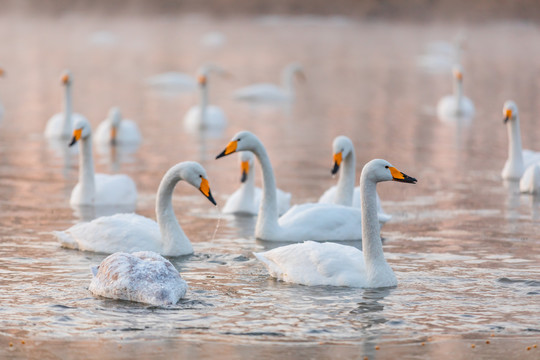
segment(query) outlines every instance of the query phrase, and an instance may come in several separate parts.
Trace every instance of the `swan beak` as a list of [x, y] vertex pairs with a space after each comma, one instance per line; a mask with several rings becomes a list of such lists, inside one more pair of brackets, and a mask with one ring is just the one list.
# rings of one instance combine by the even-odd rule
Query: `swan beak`
[[335, 153], [333, 158], [334, 160], [334, 165], [331, 171], [331, 174], [334, 175], [338, 172], [342, 161], [342, 152], [338, 152], [340, 153]]
[[407, 183], [416, 184], [417, 181], [418, 180], [405, 174], [401, 172], [394, 167], [389, 167], [389, 169], [392, 175], [394, 181], [402, 182]]
[[505, 114], [504, 112], [505, 117], [502, 122], [506, 124], [508, 120], [512, 117], [512, 110], [510, 109], [506, 109]]
[[462, 81], [463, 79], [463, 74], [459, 71], [455, 71], [454, 74], [455, 78], [459, 81]]
[[241, 182], [243, 183], [247, 180], [247, 176], [249, 172], [249, 162], [247, 161], [242, 161], [241, 164], [242, 175], [241, 176]]
[[0, 76], [4, 76], [5, 74], [5, 73], [4, 69], [0, 68]]
[[116, 127], [111, 127], [111, 144], [114, 145], [116, 144], [117, 135], [117, 131]]
[[198, 81], [199, 85], [204, 86], [206, 85], [207, 81], [207, 79], [205, 75], [201, 75], [198, 77]]
[[235, 152], [237, 148], [238, 141], [234, 140], [236, 141], [231, 141], [227, 146], [216, 158], [217, 159]]
[[82, 129], [83, 128], [74, 130], [72, 139], [69, 145], [70, 147], [74, 145], [80, 139], [82, 135]]
[[201, 183], [199, 189], [208, 199], [211, 202], [215, 205], [217, 205], [211, 193], [208, 180], [205, 178], [201, 178]]
[[61, 79], [63, 85], [64, 83], [64, 85], [68, 84], [69, 80], [69, 76], [70, 75], [67, 74], [63, 75]]

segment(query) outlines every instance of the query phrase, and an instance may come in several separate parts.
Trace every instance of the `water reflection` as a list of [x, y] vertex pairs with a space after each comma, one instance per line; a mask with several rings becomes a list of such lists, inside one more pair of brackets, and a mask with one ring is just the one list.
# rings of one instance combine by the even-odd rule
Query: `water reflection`
[[506, 207], [505, 215], [507, 219], [518, 219], [520, 215], [519, 216], [520, 199], [521, 195], [519, 187], [519, 180], [503, 180], [503, 184], [507, 194], [505, 203]]

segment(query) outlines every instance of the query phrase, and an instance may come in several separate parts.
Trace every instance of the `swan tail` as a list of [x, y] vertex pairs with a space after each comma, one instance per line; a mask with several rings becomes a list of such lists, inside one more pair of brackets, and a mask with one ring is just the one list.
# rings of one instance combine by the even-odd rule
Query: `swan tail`
[[282, 271], [276, 263], [268, 259], [265, 255], [265, 253], [253, 253], [256, 258], [264, 264], [271, 276], [281, 280], [283, 280], [283, 273]]
[[69, 234], [65, 232], [61, 231], [54, 231], [53, 234], [58, 240], [60, 243], [62, 247], [73, 249], [78, 249], [78, 245], [74, 238]]

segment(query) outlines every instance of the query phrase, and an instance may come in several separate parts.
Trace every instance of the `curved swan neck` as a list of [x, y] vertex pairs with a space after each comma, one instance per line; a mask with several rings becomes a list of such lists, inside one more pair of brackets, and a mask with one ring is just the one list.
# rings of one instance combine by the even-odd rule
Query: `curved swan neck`
[[156, 216], [160, 231], [161, 237], [163, 244], [163, 252], [167, 255], [183, 255], [193, 253], [192, 245], [177, 221], [172, 204], [172, 195], [176, 184], [182, 179], [172, 168], [168, 171], [163, 178], [159, 186], [156, 201]]
[[81, 153], [79, 157], [79, 183], [81, 188], [81, 192], [83, 199], [82, 203], [88, 204], [90, 203], [94, 203], [95, 193], [95, 176], [93, 159], [92, 152], [92, 146], [91, 135], [80, 139], [80, 149], [79, 147]]
[[263, 176], [262, 185], [263, 189], [263, 193], [256, 225], [256, 237], [262, 234], [266, 234], [277, 231], [278, 225], [278, 213], [276, 187], [275, 179], [271, 163], [264, 146], [259, 142], [256, 147], [252, 151], [260, 162]]
[[509, 144], [509, 148], [508, 153], [509, 155], [508, 160], [514, 167], [524, 168], [523, 158], [520, 127], [519, 119], [519, 115], [516, 115], [514, 119], [507, 121], [507, 125]]
[[361, 176], [362, 220], [362, 244], [365, 260], [367, 266], [375, 260], [384, 260], [382, 245], [380, 235], [379, 221], [378, 220], [376, 198], [376, 183], [365, 176]]
[[69, 83], [65, 85], [64, 109], [64, 116], [62, 130], [66, 137], [69, 137], [71, 133], [72, 129], [72, 101], [71, 86]]
[[344, 158], [340, 172], [337, 188], [335, 203], [341, 205], [348, 206], [352, 206], [353, 202], [353, 198], [355, 181], [355, 167], [356, 163], [354, 150], [352, 151]]

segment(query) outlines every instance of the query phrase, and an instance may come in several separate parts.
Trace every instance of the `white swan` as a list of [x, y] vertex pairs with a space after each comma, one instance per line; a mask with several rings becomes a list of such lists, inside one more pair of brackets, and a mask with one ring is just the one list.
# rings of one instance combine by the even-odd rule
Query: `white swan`
[[[232, 194], [228, 199], [223, 209], [223, 213], [253, 215], [257, 215], [259, 210], [260, 204], [262, 197], [262, 189], [255, 186], [254, 181], [255, 176], [254, 171], [254, 155], [249, 151], [244, 151], [240, 153], [241, 171], [242, 171], [241, 180], [242, 186]], [[291, 194], [276, 188], [277, 192], [277, 197], [278, 215], [285, 213], [290, 207]]]
[[[360, 186], [354, 188], [356, 173], [356, 162], [354, 146], [351, 140], [345, 136], [337, 136], [333, 142], [333, 153], [334, 165], [331, 172], [334, 176], [339, 170], [339, 177], [337, 186], [330, 187], [318, 200], [319, 203], [330, 203], [361, 208], [360, 193]], [[391, 215], [386, 214], [382, 208], [378, 194], [376, 194], [377, 208], [379, 220], [382, 225], [391, 219]]]
[[103, 253], [146, 251], [152, 251], [165, 256], [174, 256], [187, 255], [193, 253], [192, 245], [180, 226], [175, 216], [172, 204], [172, 196], [174, 188], [179, 181], [184, 180], [201, 191], [214, 205], [216, 204], [211, 194], [205, 170], [201, 165], [195, 162], [182, 162], [170, 168], [163, 177], [159, 186], [156, 201], [156, 211], [157, 223], [151, 219], [135, 214], [119, 214], [101, 217], [90, 222], [77, 224], [62, 232], [53, 232], [64, 247]]
[[313, 286], [318, 285], [349, 286], [354, 287], [387, 287], [397, 285], [396, 277], [384, 257], [378, 221], [376, 201], [376, 186], [378, 182], [394, 180], [409, 183], [416, 183], [416, 179], [409, 177], [398, 170], [385, 160], [375, 159], [365, 165], [361, 173], [362, 201], [362, 240], [363, 252], [353, 247], [332, 243], [317, 243], [312, 241], [280, 247], [266, 252], [254, 254], [267, 268], [271, 276], [283, 281]]
[[254, 102], [280, 102], [293, 100], [295, 96], [294, 85], [294, 79], [295, 75], [299, 77], [299, 79], [304, 80], [305, 78], [301, 65], [293, 63], [286, 66], [282, 72], [282, 87], [278, 86], [274, 84], [266, 83], [255, 84], [236, 90], [233, 95], [236, 100], [240, 100]]
[[445, 121], [452, 121], [463, 118], [469, 119], [474, 116], [475, 108], [473, 103], [470, 99], [463, 95], [463, 71], [461, 66], [455, 65], [453, 69], [454, 87], [453, 94], [444, 97], [440, 99], [437, 105], [437, 113], [440, 120]]
[[122, 115], [118, 107], [114, 107], [109, 110], [108, 117], [98, 125], [95, 136], [95, 143], [118, 145], [138, 145], [141, 141], [141, 135], [137, 124], [131, 120], [122, 118]]
[[221, 134], [227, 125], [227, 119], [222, 109], [217, 106], [209, 104], [208, 82], [209, 76], [212, 72], [224, 75], [227, 74], [223, 69], [215, 65], [206, 65], [200, 70], [200, 74], [198, 80], [200, 91], [200, 104], [190, 107], [184, 118], [184, 126], [187, 131], [194, 133], [204, 132], [214, 134]]
[[540, 162], [540, 153], [529, 150], [522, 150], [521, 137], [519, 115], [517, 106], [514, 101], [509, 100], [504, 103], [503, 109], [504, 123], [506, 124], [509, 143], [508, 154], [508, 158], [504, 166], [501, 174], [503, 179], [510, 180], [517, 180], [521, 179], [526, 169], [536, 162]]
[[104, 297], [145, 303], [158, 306], [176, 304], [186, 293], [188, 286], [174, 266], [166, 259], [156, 253], [147, 251], [143, 251], [130, 254], [122, 252], [114, 253], [103, 260], [98, 267], [92, 268], [93, 276], [88, 290], [95, 295]]
[[148, 85], [162, 91], [167, 91], [190, 92], [195, 90], [197, 86], [197, 82], [193, 76], [184, 73], [178, 72], [166, 72], [149, 77], [146, 81], [147, 85]]
[[72, 91], [73, 77], [70, 71], [68, 70], [61, 76], [61, 82], [65, 87], [64, 108], [64, 112], [53, 115], [48, 121], [45, 130], [45, 136], [50, 139], [69, 139], [72, 132], [72, 125], [79, 120], [85, 119], [85, 117], [77, 113], [73, 113], [72, 108]]
[[70, 202], [71, 205], [131, 205], [135, 207], [137, 196], [137, 192], [135, 184], [131, 178], [126, 175], [95, 174], [92, 152], [91, 133], [91, 129], [90, 125], [86, 119], [80, 119], [75, 123], [72, 140], [69, 146], [73, 146], [76, 142], [80, 141], [79, 162], [79, 181], [72, 191]]
[[236, 134], [226, 148], [216, 158], [222, 157], [238, 151], [248, 150], [253, 152], [260, 162], [263, 174], [263, 195], [255, 230], [256, 238], [269, 241], [286, 241], [295, 242], [307, 240], [323, 241], [332, 240], [340, 241], [353, 240], [359, 240], [362, 234], [361, 215], [360, 209], [346, 206], [331, 204], [310, 203], [301, 205], [297, 205], [293, 207], [278, 219], [276, 190], [275, 179], [269, 157], [263, 145], [255, 135], [247, 131], [243, 131]]

